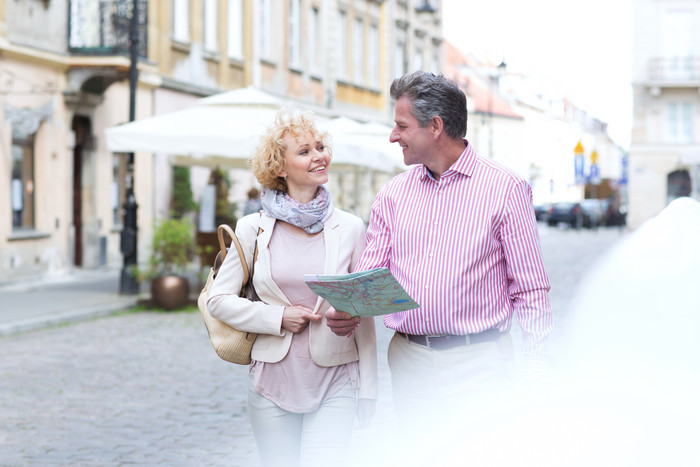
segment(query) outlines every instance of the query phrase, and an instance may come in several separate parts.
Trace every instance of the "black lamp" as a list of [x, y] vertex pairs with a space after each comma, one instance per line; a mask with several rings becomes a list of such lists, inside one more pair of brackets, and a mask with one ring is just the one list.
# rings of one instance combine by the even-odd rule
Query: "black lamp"
[[430, 14], [435, 13], [437, 10], [430, 4], [429, 0], [424, 0], [422, 5], [416, 8], [416, 13], [421, 14], [425, 13]]

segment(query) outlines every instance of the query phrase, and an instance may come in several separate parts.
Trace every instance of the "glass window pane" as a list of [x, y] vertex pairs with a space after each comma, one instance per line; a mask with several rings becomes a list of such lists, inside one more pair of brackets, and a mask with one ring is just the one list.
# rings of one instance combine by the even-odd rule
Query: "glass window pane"
[[354, 24], [353, 43], [353, 76], [355, 83], [362, 84], [364, 80], [364, 68], [363, 64], [364, 52], [364, 25], [362, 19], [356, 19]]
[[173, 38], [178, 41], [185, 42], [189, 42], [190, 38], [189, 27], [189, 0], [173, 0]]
[[211, 51], [218, 51], [218, 0], [205, 0], [204, 7], [204, 45], [206, 50]]
[[347, 49], [348, 45], [347, 30], [348, 25], [347, 14], [343, 11], [339, 11], [339, 20], [338, 29], [339, 33], [338, 56], [338, 78], [342, 80], [347, 78]]
[[300, 66], [300, 9], [299, 0], [290, 0], [290, 28], [289, 51], [290, 55], [289, 62], [289, 67], [296, 67]]
[[34, 195], [35, 189], [33, 175], [33, 148], [31, 143], [19, 143], [13, 142], [11, 149], [12, 162], [11, 198], [12, 220], [13, 229], [26, 228], [34, 228]]
[[271, 59], [271, 43], [270, 36], [272, 32], [271, 27], [271, 15], [270, 0], [261, 0], [261, 28], [260, 39], [261, 57], [265, 59]]
[[378, 28], [375, 24], [370, 27], [369, 64], [370, 69], [369, 72], [370, 84], [375, 87], [379, 85], [379, 50], [380, 46], [379, 41], [379, 33]]
[[229, 0], [228, 5], [228, 56], [238, 60], [243, 60], [243, 43], [242, 39], [243, 35], [242, 6], [242, 0]]

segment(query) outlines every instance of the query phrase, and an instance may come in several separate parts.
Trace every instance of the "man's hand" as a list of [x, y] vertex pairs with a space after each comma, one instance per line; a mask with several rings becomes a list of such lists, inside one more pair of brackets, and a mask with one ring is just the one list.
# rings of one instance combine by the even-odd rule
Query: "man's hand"
[[288, 331], [296, 334], [302, 332], [308, 325], [309, 321], [318, 321], [322, 319], [321, 315], [314, 314], [310, 308], [302, 306], [293, 306], [289, 307], [285, 307], [284, 309], [282, 321], [282, 328]]
[[359, 325], [361, 318], [356, 316], [354, 317], [347, 313], [330, 308], [325, 314], [328, 326], [335, 335], [342, 336], [349, 336]]

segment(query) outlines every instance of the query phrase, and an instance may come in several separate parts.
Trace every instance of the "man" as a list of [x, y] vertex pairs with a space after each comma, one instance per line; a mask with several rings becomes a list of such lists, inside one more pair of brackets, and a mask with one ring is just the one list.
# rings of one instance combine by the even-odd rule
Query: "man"
[[[532, 203], [531, 189], [526, 181], [492, 160], [481, 157], [465, 139], [467, 118], [466, 97], [455, 83], [439, 75], [419, 71], [394, 80], [390, 94], [395, 101], [395, 125], [389, 140], [402, 146], [405, 164], [416, 166], [390, 180], [379, 192], [373, 204], [367, 235], [367, 247], [356, 266], [356, 272], [386, 266], [421, 308], [387, 315], [383, 320], [387, 327], [396, 331], [389, 346], [388, 359], [391, 371], [394, 405], [401, 420], [415, 422], [415, 416], [434, 412], [440, 402], [469, 402], [469, 394], [491, 393], [493, 382], [506, 382], [512, 357], [512, 345], [509, 332], [514, 313], [523, 332], [525, 361], [536, 361], [541, 358], [553, 321], [548, 295], [550, 284], [544, 269]], [[360, 320], [340, 311], [330, 310], [326, 315], [328, 326], [338, 335], [349, 335]]]

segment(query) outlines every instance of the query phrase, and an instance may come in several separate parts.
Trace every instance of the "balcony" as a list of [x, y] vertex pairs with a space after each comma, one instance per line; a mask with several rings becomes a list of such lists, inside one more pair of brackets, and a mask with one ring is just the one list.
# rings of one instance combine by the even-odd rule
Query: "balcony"
[[138, 53], [139, 57], [143, 58], [147, 57], [147, 18], [148, 0], [113, 0], [109, 1], [81, 0], [71, 0], [69, 8], [69, 33], [68, 44], [70, 52], [74, 54], [97, 55], [129, 55], [129, 37], [133, 6], [133, 1], [138, 1]]
[[664, 58], [658, 57], [649, 60], [649, 80], [656, 85], [660, 85], [673, 87], [692, 86], [700, 86], [700, 57], [682, 57]]

